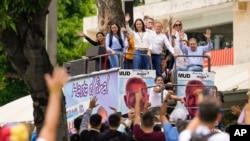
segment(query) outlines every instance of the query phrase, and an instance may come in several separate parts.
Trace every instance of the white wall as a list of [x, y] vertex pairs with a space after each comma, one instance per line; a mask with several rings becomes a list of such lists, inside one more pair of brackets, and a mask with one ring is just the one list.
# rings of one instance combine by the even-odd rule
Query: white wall
[[245, 3], [246, 9], [239, 9], [239, 4], [237, 1], [234, 5], [234, 10], [233, 14], [234, 20], [233, 18], [233, 23], [234, 41], [233, 39], [234, 47], [234, 62], [235, 64], [239, 64], [247, 62], [250, 62], [250, 54], [249, 56], [250, 50], [250, 30], [249, 26], [250, 20], [250, 2], [247, 2]]

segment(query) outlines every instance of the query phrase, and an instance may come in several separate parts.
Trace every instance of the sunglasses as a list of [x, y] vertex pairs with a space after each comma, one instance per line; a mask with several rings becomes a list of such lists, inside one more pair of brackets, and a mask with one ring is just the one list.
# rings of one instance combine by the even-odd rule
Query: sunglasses
[[174, 24], [174, 26], [182, 26], [182, 24]]

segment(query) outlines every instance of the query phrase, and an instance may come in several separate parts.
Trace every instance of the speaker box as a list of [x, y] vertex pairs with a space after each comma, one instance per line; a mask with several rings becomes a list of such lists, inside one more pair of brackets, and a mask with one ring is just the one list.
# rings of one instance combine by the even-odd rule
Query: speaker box
[[98, 70], [97, 67], [98, 69], [98, 64], [96, 60], [88, 60], [87, 74], [88, 73], [90, 73]]
[[[106, 65], [107, 60], [107, 56], [100, 57], [96, 58], [93, 58], [99, 55], [106, 54], [106, 49], [105, 47], [93, 46], [94, 47], [89, 47], [86, 52], [86, 56], [89, 57], [88, 66], [86, 67], [90, 68], [88, 67], [92, 67], [93, 61], [92, 63], [91, 60], [93, 60], [94, 61], [95, 59], [95, 64], [94, 62], [95, 66], [93, 66], [94, 68], [87, 69], [87, 70], [92, 70], [89, 72], [95, 71], [97, 71], [107, 68], [106, 66], [107, 64]], [[90, 71], [86, 71], [88, 72]]]
[[93, 46], [91, 47], [89, 47], [86, 52], [86, 56], [88, 57], [92, 57], [97, 56], [103, 54], [107, 53], [106, 52], [106, 48], [105, 47]]
[[65, 69], [66, 68], [69, 75], [72, 76], [83, 74], [86, 74], [87, 72], [87, 60], [85, 59], [77, 59], [79, 60], [75, 60], [67, 62], [66, 61], [63, 65]]

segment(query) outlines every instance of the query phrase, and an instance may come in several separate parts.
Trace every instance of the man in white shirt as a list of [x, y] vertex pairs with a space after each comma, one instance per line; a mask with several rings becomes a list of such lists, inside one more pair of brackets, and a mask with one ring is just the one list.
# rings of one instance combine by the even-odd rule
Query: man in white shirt
[[162, 76], [162, 71], [161, 73], [162, 68], [161, 57], [164, 46], [165, 47], [173, 54], [175, 53], [174, 49], [170, 43], [166, 35], [162, 33], [162, 29], [163, 27], [161, 23], [160, 22], [156, 22], [155, 25], [155, 33], [150, 33], [153, 35], [151, 36], [152, 46], [151, 55], [153, 68], [156, 70], [156, 75], [158, 76]]
[[175, 100], [179, 101], [183, 103], [184, 103], [184, 99], [181, 98], [176, 95], [174, 95], [174, 92], [169, 90], [170, 91], [165, 90], [163, 79], [163, 77], [161, 76], [157, 76], [155, 79], [155, 85], [157, 85], [157, 86], [150, 88], [149, 93], [150, 94], [149, 97], [149, 102], [151, 103], [151, 107], [160, 107], [162, 104], [162, 100], [160, 99], [163, 99], [163, 101], [168, 94], [169, 94], [169, 98]]
[[[193, 119], [189, 124], [186, 129], [181, 132], [179, 136], [179, 141], [189, 141], [195, 135], [200, 135], [200, 137], [204, 137], [212, 132], [211, 128], [212, 129], [214, 128], [214, 124], [219, 116], [219, 112], [221, 105], [221, 104], [218, 100], [213, 98], [209, 96], [206, 96], [206, 98], [205, 96], [200, 104], [199, 103], [198, 110], [199, 108], [197, 116], [193, 118]], [[230, 139], [228, 134], [224, 132], [219, 132], [221, 133], [217, 133], [210, 135], [207, 141], [229, 141]]]

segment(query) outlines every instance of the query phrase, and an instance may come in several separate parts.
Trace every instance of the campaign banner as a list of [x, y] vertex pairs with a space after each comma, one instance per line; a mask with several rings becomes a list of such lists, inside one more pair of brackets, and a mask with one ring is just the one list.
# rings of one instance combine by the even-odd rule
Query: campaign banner
[[183, 71], [178, 71], [177, 74], [177, 95], [180, 97], [185, 99], [186, 104], [183, 104], [178, 101], [177, 104], [176, 109], [177, 109], [181, 108], [186, 114], [189, 118], [193, 118], [197, 110], [197, 104], [199, 99], [205, 94], [211, 94], [215, 92], [214, 83], [214, 72], [201, 72]]
[[103, 116], [103, 121], [107, 118], [109, 114], [113, 113], [113, 111], [108, 107], [110, 106], [114, 107], [118, 107], [118, 82], [117, 84], [118, 78], [118, 70], [113, 70], [115, 71], [106, 71], [98, 73], [86, 75], [74, 78], [67, 82], [64, 87], [63, 90], [65, 96], [66, 102], [66, 115], [69, 129], [70, 131], [73, 125], [73, 120], [77, 117], [81, 115], [85, 112], [89, 105], [89, 101], [91, 97], [96, 96], [98, 99], [97, 104], [99, 104], [98, 107], [94, 108], [93, 113], [99, 112], [98, 113]]
[[119, 111], [123, 113], [121, 114], [126, 114], [130, 108], [134, 108], [135, 104], [135, 94], [140, 91], [142, 90], [143, 97], [143, 101], [146, 102], [148, 100], [149, 92], [149, 88], [146, 87], [154, 86], [155, 85], [154, 80], [156, 76], [156, 74], [155, 70], [139, 70], [125, 69], [121, 69], [120, 68], [118, 77], [119, 95]]

